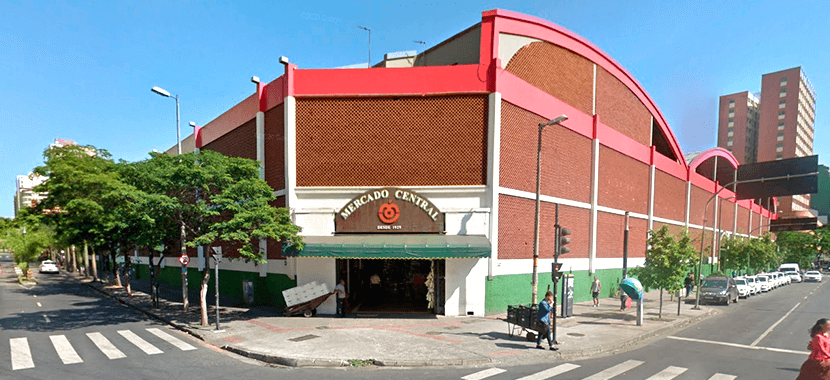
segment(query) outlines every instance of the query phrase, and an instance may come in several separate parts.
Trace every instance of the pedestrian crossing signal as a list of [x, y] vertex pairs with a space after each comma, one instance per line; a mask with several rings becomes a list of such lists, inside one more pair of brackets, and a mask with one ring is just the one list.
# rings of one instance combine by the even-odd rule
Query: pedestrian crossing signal
[[552, 281], [556, 282], [562, 275], [561, 269], [562, 267], [562, 263], [561, 263], [556, 262], [552, 263], [552, 268], [551, 275]]

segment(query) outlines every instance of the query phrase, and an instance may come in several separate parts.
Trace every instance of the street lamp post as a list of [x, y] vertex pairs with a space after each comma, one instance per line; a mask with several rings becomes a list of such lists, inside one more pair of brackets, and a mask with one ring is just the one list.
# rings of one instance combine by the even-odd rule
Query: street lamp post
[[368, 58], [369, 62], [368, 63], [367, 68], [371, 68], [371, 29], [361, 26], [356, 26], [360, 29], [364, 30], [368, 32]]
[[151, 87], [151, 91], [162, 96], [175, 99], [176, 104], [176, 108], [177, 130], [177, 152], [180, 156], [181, 154], [180, 124], [179, 103], [178, 95], [172, 96], [168, 91], [156, 86], [152, 88]]
[[540, 201], [541, 179], [541, 162], [542, 140], [542, 132], [546, 126], [558, 124], [568, 119], [567, 115], [562, 115], [545, 123], [539, 123], [538, 128], [537, 157], [536, 184], [535, 221], [534, 226], [534, 239], [532, 289], [532, 304], [537, 304], [538, 280], [538, 267], [539, 245], [540, 223]]

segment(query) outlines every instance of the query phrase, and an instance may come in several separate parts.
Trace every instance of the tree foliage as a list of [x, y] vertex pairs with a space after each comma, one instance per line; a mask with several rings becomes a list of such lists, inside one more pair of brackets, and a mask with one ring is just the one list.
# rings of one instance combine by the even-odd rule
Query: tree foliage
[[649, 232], [648, 247], [644, 265], [630, 270], [632, 276], [637, 278], [647, 288], [661, 289], [661, 295], [659, 317], [662, 318], [662, 289], [673, 293], [683, 288], [685, 277], [696, 261], [697, 254], [690, 237], [685, 231], [676, 237], [670, 234], [667, 227], [663, 226], [660, 230]]
[[24, 274], [28, 274], [29, 263], [37, 260], [44, 250], [53, 243], [53, 231], [47, 226], [40, 225], [30, 212], [22, 211], [16, 219], [14, 224], [10, 223], [6, 226], [5, 233], [6, 245], [11, 249], [14, 262], [20, 267]]
[[720, 261], [722, 269], [738, 271], [744, 271], [752, 273], [777, 267], [782, 261], [782, 256], [776, 249], [776, 243], [772, 241], [772, 236], [768, 234], [758, 238], [753, 238], [749, 239], [741, 237], [736, 237], [732, 236], [725, 238], [721, 244], [720, 257]]
[[811, 268], [818, 258], [830, 248], [830, 227], [824, 226], [823, 228], [808, 232], [800, 232], [784, 231], [778, 233], [776, 242], [782, 255], [783, 262], [791, 262], [798, 263], [801, 268]]

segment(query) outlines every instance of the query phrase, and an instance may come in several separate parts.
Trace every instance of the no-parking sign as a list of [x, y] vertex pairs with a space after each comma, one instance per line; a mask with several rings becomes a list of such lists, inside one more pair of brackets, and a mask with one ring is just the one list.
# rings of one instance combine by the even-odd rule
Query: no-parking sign
[[182, 266], [187, 266], [190, 261], [189, 256], [187, 255], [181, 255], [178, 260]]

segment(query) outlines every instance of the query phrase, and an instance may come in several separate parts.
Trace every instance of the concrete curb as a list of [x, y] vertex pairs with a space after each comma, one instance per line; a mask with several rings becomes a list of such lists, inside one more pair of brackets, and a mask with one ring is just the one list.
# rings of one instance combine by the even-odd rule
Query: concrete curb
[[[352, 360], [372, 361], [376, 366], [393, 367], [453, 367], [478, 366], [488, 364], [497, 364], [501, 361], [486, 357], [471, 359], [432, 359], [418, 360], [396, 359], [332, 359], [296, 357], [273, 355], [256, 352], [232, 345], [217, 345], [210, 342], [202, 335], [202, 331], [184, 323], [169, 319], [144, 308], [134, 305], [118, 295], [112, 294], [90, 282], [76, 279], [81, 283], [96, 291], [152, 318], [167, 324], [202, 341], [238, 355], [266, 363], [291, 367], [349, 367]], [[690, 318], [668, 324], [657, 329], [623, 341], [588, 349], [570, 350], [566, 352], [558, 351], [547, 358], [569, 361], [605, 356], [641, 347], [653, 340], [667, 336], [671, 333], [690, 326], [719, 313], [716, 309], [709, 308], [707, 312]]]
[[595, 358], [609, 355], [621, 351], [634, 349], [645, 345], [649, 342], [667, 336], [671, 333], [693, 325], [718, 313], [715, 309], [709, 308], [706, 313], [691, 318], [676, 322], [630, 339], [613, 344], [606, 345], [595, 348], [572, 351], [564, 353], [558, 351], [556, 357], [563, 361], [568, 361], [577, 360], [589, 357]]

